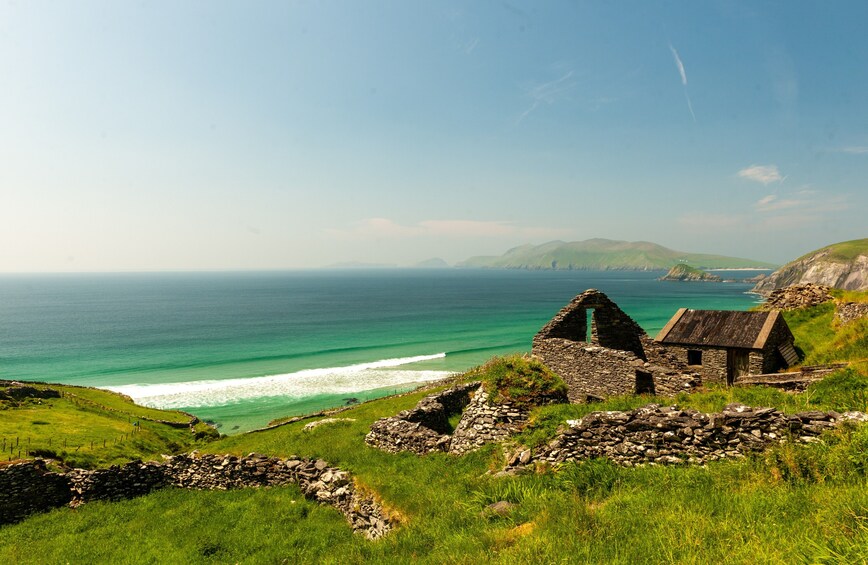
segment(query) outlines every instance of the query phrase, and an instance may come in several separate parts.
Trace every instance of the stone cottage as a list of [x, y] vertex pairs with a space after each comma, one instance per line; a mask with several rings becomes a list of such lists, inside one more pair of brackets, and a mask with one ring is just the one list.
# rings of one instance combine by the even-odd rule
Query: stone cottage
[[687, 364], [689, 368], [698, 372], [706, 382], [724, 382], [731, 386], [738, 377], [745, 375], [771, 373], [799, 361], [794, 346], [794, 337], [779, 311], [755, 312], [696, 310], [681, 308], [654, 339], [672, 355]]
[[603, 293], [595, 289], [590, 289], [576, 297], [536, 334], [533, 340], [532, 353], [564, 380], [568, 388], [568, 397], [571, 402], [583, 402], [597, 400], [610, 396], [637, 393], [673, 394], [699, 384], [697, 373], [689, 370], [686, 364], [648, 337], [642, 328]]

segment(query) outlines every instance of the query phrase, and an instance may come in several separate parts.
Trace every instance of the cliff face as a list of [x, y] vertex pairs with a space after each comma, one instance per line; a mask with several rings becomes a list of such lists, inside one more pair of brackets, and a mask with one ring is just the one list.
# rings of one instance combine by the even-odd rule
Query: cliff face
[[812, 252], [783, 266], [768, 277], [758, 282], [752, 292], [767, 294], [776, 289], [798, 284], [812, 283], [847, 290], [868, 290], [868, 239], [861, 239], [832, 245]]
[[671, 281], [694, 281], [717, 282], [721, 282], [721, 277], [684, 264], [680, 264], [671, 268], [667, 274], [658, 280]]

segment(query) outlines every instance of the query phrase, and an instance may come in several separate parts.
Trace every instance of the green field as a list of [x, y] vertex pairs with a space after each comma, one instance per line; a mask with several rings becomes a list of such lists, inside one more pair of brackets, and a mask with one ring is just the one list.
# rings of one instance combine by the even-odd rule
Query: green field
[[[825, 436], [820, 444], [787, 444], [745, 459], [711, 463], [703, 468], [687, 466], [620, 468], [602, 459], [569, 464], [555, 470], [541, 466], [531, 475], [497, 478], [491, 474], [504, 466], [502, 448], [492, 445], [467, 456], [390, 454], [366, 446], [363, 439], [373, 420], [412, 407], [427, 391], [367, 402], [339, 414], [355, 421], [342, 421], [303, 431], [304, 420], [265, 431], [226, 437], [199, 447], [206, 452], [244, 454], [254, 451], [270, 455], [318, 457], [354, 473], [358, 486], [375, 494], [396, 519], [399, 527], [380, 541], [370, 542], [352, 533], [337, 510], [305, 501], [293, 487], [224, 492], [193, 492], [170, 489], [126, 502], [88, 504], [74, 510], [63, 508], [0, 529], [0, 561], [12, 563], [279, 563], [284, 562], [369, 563], [868, 563], [868, 426], [847, 426]], [[713, 412], [732, 402], [777, 407], [786, 412], [809, 410], [868, 410], [868, 374], [860, 363], [795, 394], [764, 388], [715, 388], [671, 398], [625, 396], [594, 405], [555, 405], [535, 409], [529, 427], [514, 441], [534, 447], [549, 440], [563, 421], [592, 411], [630, 409], [653, 401]], [[864, 354], [864, 331], [837, 326], [824, 306], [787, 315], [807, 362]], [[536, 372], [518, 389], [513, 381], [504, 390], [516, 388], [518, 396], [538, 385], [543, 374]], [[502, 515], [488, 509], [488, 505], [505, 500], [513, 505]], [[503, 363], [493, 363], [492, 382], [501, 382]]]
[[[49, 457], [69, 466], [88, 468], [104, 466], [140, 458], [154, 458], [163, 453], [172, 453], [193, 448], [200, 443], [188, 427], [173, 427], [147, 418], [183, 423], [189, 421], [189, 416], [179, 412], [157, 410], [136, 405], [126, 397], [108, 391], [62, 385], [36, 385], [37, 388], [51, 388], [61, 392], [62, 398], [29, 399], [19, 402], [0, 401], [0, 444], [4, 449], [1, 460], [6, 461], [28, 456], [32, 452], [45, 457]], [[200, 435], [217, 436], [201, 423], [196, 428]]]

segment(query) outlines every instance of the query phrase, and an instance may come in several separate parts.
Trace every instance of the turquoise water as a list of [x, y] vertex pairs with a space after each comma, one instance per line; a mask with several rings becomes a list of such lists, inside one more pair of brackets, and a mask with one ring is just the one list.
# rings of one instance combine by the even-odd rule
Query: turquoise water
[[[29, 275], [0, 275], [0, 378], [49, 381], [110, 388], [128, 394], [142, 404], [186, 410], [218, 423], [225, 434], [264, 425], [271, 419], [380, 396], [480, 364], [493, 355], [530, 349], [532, 335], [574, 296], [588, 288], [598, 288], [607, 294], [653, 336], [679, 307], [744, 310], [756, 302], [746, 283], [678, 283], [657, 281], [658, 272], [521, 271], [440, 269], [434, 270], [309, 271], [253, 273], [213, 273]], [[751, 276], [754, 272], [738, 272], [737, 277]]]

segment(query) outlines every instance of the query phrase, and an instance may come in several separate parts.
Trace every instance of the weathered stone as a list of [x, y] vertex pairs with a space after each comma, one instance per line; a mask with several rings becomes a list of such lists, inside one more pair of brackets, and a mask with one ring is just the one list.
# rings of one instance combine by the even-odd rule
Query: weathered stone
[[[331, 467], [325, 461], [294, 458], [284, 460], [253, 453], [244, 458], [189, 453], [165, 458], [161, 463], [135, 461], [105, 469], [89, 470], [75, 469], [65, 474], [49, 473], [41, 459], [0, 467], [0, 524], [16, 522], [30, 514], [68, 504], [73, 507], [93, 500], [120, 500], [142, 495], [165, 486], [198, 489], [223, 490], [238, 488], [298, 484], [305, 496], [334, 506], [343, 513], [354, 530], [373, 540], [391, 530], [388, 518], [376, 501], [357, 492], [347, 472]], [[359, 516], [374, 518], [360, 525]]]
[[[819, 435], [845, 421], [868, 421], [868, 413], [809, 412], [793, 415], [785, 415], [772, 408], [753, 408], [738, 404], [726, 406], [723, 413], [705, 414], [694, 411], [650, 405], [614, 416], [612, 412], [597, 412], [589, 414], [580, 420], [570, 420], [546, 446], [539, 449], [525, 460], [517, 456], [507, 459], [508, 467], [518, 468], [531, 465], [536, 461], [555, 463], [605, 457], [620, 465], [629, 466], [644, 463], [655, 464], [696, 463], [740, 457], [778, 443], [790, 433], [797, 430], [795, 442], [817, 442]], [[625, 425], [618, 425], [623, 419], [628, 421]]]

